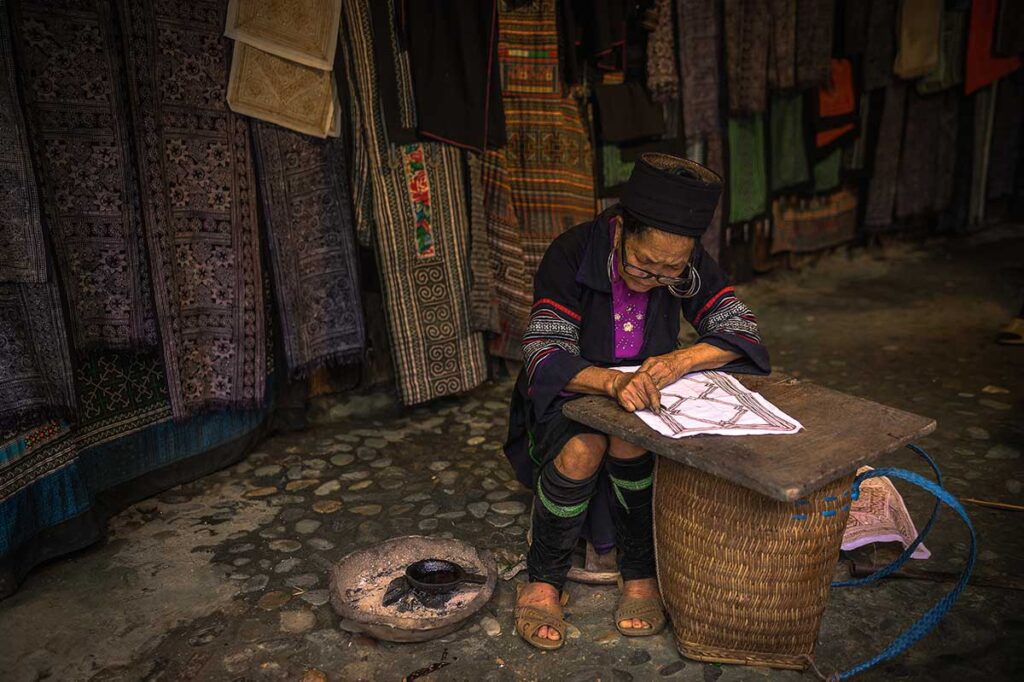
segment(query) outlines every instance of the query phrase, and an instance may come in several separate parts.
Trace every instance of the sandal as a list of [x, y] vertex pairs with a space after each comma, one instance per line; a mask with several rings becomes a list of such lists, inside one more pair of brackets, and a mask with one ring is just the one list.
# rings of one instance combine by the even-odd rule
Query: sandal
[[[515, 630], [520, 637], [533, 646], [542, 650], [555, 650], [561, 648], [565, 642], [567, 625], [563, 618], [562, 606], [568, 604], [568, 592], [561, 592], [559, 606], [545, 606], [532, 604], [515, 606], [514, 611]], [[557, 640], [539, 637], [536, 633], [542, 625], [554, 629], [561, 637]], [[520, 583], [517, 587], [517, 602], [524, 585]]]
[[[666, 627], [667, 619], [660, 597], [639, 597], [621, 596], [614, 614], [616, 629], [624, 636], [631, 637], [652, 636], [660, 633]], [[647, 628], [624, 628], [619, 625], [621, 620], [639, 619], [649, 624]], [[623, 587], [623, 582], [620, 576], [618, 583], [621, 590]]]
[[997, 336], [997, 343], [1008, 345], [1024, 345], [1024, 319], [1020, 318], [1015, 318], [1004, 326]]

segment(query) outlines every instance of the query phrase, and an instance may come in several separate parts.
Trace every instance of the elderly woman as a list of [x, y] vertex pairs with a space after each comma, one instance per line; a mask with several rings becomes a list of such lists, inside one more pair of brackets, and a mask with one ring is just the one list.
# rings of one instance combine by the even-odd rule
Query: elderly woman
[[[519, 592], [515, 614], [517, 632], [529, 643], [541, 649], [559, 649], [565, 636], [561, 593], [579, 537], [587, 537], [600, 552], [617, 547], [622, 592], [614, 618], [617, 629], [626, 636], [656, 635], [666, 623], [656, 582], [652, 524], [652, 453], [563, 417], [562, 405], [582, 395], [608, 395], [627, 411], [659, 410], [660, 389], [689, 372], [714, 368], [760, 373], [769, 372], [768, 354], [760, 342], [756, 318], [736, 296], [719, 266], [704, 250], [698, 240], [711, 222], [721, 191], [721, 178], [695, 162], [663, 154], [644, 154], [635, 167], [618, 205], [559, 236], [549, 247], [536, 274], [534, 303], [523, 346], [525, 364], [513, 395], [506, 452], [520, 481], [534, 489], [532, 540], [528, 556], [529, 581]], [[680, 312], [700, 336], [691, 347], [678, 348]], [[610, 367], [640, 365], [636, 372], [623, 373]]]

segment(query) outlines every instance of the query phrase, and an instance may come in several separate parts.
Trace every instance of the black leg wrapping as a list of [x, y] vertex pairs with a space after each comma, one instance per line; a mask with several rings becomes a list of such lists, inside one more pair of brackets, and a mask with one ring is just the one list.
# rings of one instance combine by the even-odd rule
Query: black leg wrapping
[[608, 455], [605, 461], [607, 471], [611, 478], [615, 499], [612, 505], [612, 515], [615, 527], [616, 543], [619, 550], [619, 568], [623, 581], [654, 577], [656, 573], [653, 540], [653, 507], [652, 503], [654, 456], [649, 452], [635, 459], [619, 459]]
[[571, 566], [572, 553], [579, 539], [589, 501], [595, 492], [598, 477], [597, 473], [584, 480], [569, 479], [558, 471], [552, 459], [540, 471], [535, 492], [532, 527], [532, 543], [529, 550], [527, 564], [530, 582], [546, 582], [561, 590]]

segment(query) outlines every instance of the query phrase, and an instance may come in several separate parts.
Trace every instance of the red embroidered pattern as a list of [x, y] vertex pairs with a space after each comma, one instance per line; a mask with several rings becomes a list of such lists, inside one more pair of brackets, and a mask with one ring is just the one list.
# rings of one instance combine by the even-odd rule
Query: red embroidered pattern
[[417, 255], [421, 258], [431, 257], [436, 254], [431, 222], [430, 202], [430, 188], [428, 176], [424, 164], [424, 153], [422, 145], [416, 144], [411, 144], [403, 147], [409, 193], [416, 219], [416, 233]]

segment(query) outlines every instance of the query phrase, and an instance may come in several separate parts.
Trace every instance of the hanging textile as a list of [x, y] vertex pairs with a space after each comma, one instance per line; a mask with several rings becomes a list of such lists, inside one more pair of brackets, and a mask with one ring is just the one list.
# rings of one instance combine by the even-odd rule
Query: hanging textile
[[905, 130], [900, 155], [895, 207], [897, 216], [902, 218], [943, 209], [948, 204], [955, 151], [956, 107], [958, 94], [950, 92], [923, 97], [912, 90], [907, 94]]
[[228, 37], [290, 61], [318, 69], [329, 71], [333, 69], [342, 0], [229, 0], [224, 34]]
[[861, 96], [858, 102], [858, 114], [857, 133], [851, 142], [842, 148], [842, 168], [846, 171], [851, 171], [859, 173], [865, 170], [870, 128], [869, 123], [871, 112], [870, 104], [871, 96]]
[[856, 133], [856, 94], [853, 83], [853, 73], [850, 59], [833, 59], [831, 62], [829, 83], [817, 89], [817, 95], [814, 122], [816, 157], [821, 158], [842, 144]]
[[770, 34], [768, 54], [768, 86], [773, 90], [785, 90], [795, 88], [796, 50], [796, 20], [797, 0], [768, 0], [768, 6], [770, 17]]
[[834, 20], [834, 0], [797, 0], [796, 31], [796, 85], [801, 89], [820, 86], [828, 82], [830, 70], [830, 60], [832, 55]]
[[988, 169], [987, 198], [994, 199], [1010, 195], [1013, 191], [1015, 173], [1019, 163], [1021, 130], [1024, 125], [1024, 71], [1019, 71], [999, 82], [996, 93], [992, 127], [992, 141]]
[[895, 29], [897, 22], [898, 0], [870, 0], [868, 19], [867, 41], [864, 48], [862, 65], [864, 86], [865, 91], [886, 87], [892, 82], [893, 76], [892, 70], [895, 45]]
[[994, 83], [979, 90], [971, 99], [974, 105], [973, 144], [973, 152], [971, 176], [971, 184], [967, 225], [969, 229], [980, 229], [984, 224], [987, 201], [988, 169], [992, 150], [996, 100], [998, 84]]
[[905, 79], [911, 79], [926, 75], [939, 64], [941, 23], [944, 0], [902, 0], [899, 12], [899, 32], [897, 53], [893, 68], [895, 75]]
[[6, 0], [0, 0], [0, 217], [0, 255], [0, 282], [42, 283], [47, 279], [46, 258], [36, 183], [16, 81], [14, 60], [10, 38]]
[[715, 0], [677, 0], [677, 23], [680, 39], [679, 56], [682, 85], [683, 124], [688, 145], [702, 136], [722, 129], [719, 119], [719, 56], [721, 48], [719, 41], [719, 3]]
[[947, 10], [942, 15], [938, 62], [934, 69], [916, 82], [917, 92], [923, 95], [936, 92], [953, 87], [963, 81], [964, 53], [964, 34], [967, 18], [966, 11]]
[[874, 229], [883, 229], [891, 225], [897, 185], [899, 178], [899, 163], [906, 105], [906, 84], [900, 81], [894, 81], [886, 88], [879, 129], [877, 143], [874, 150], [873, 170], [867, 192], [867, 200], [864, 218], [865, 225]]
[[340, 111], [333, 73], [301, 64], [258, 49], [237, 40], [234, 45], [227, 91], [227, 103], [232, 111], [249, 116], [309, 135], [322, 138], [338, 134]]
[[803, 123], [804, 117], [803, 95], [799, 93], [788, 94], [773, 93], [769, 121], [770, 167], [771, 190], [773, 194], [785, 189], [806, 184], [810, 179], [806, 146], [806, 135]]
[[29, 137], [39, 164], [40, 195], [52, 238], [57, 267], [68, 301], [72, 333], [79, 348], [97, 347], [124, 348], [151, 346], [157, 342], [142, 232], [139, 192], [130, 144], [120, 51], [110, 0], [99, 0], [66, 10], [49, 2], [21, 1], [15, 14], [15, 45], [22, 70]]
[[476, 151], [503, 146], [506, 142], [505, 121], [498, 70], [497, 41], [497, 3], [504, 0], [452, 0], [442, 3], [404, 2], [404, 13], [400, 21], [406, 32], [419, 135], [424, 138], [453, 144]]
[[813, 165], [812, 172], [814, 193], [820, 193], [829, 192], [839, 187], [841, 180], [841, 170], [842, 150], [837, 148]]
[[680, 89], [679, 75], [676, 66], [676, 54], [675, 33], [673, 29], [673, 0], [654, 0], [653, 12], [654, 16], [654, 27], [649, 34], [647, 42], [647, 87], [654, 101], [664, 103], [679, 99]]
[[[352, 125], [355, 160], [351, 175], [355, 186], [367, 182], [372, 199], [373, 237], [379, 270], [383, 281], [383, 294], [400, 397], [408, 405], [471, 389], [487, 377], [481, 336], [471, 330], [469, 303], [469, 222], [463, 183], [461, 153], [449, 145], [430, 143], [390, 145], [378, 106], [378, 60], [372, 43], [380, 36], [371, 29], [370, 0], [351, 0], [343, 4], [342, 40], [349, 90], [353, 94]], [[388, 2], [384, 9], [393, 13], [393, 4]], [[400, 56], [392, 51], [392, 62]]]
[[772, 224], [771, 251], [773, 255], [783, 252], [806, 253], [833, 247], [852, 241], [856, 237], [857, 225], [857, 194], [849, 189], [841, 189], [829, 195], [810, 198], [783, 197], [772, 201]]
[[729, 99], [729, 113], [734, 116], [763, 112], [767, 105], [768, 52], [771, 24], [767, 0], [724, 0], [724, 23], [727, 84]]
[[261, 406], [264, 396], [265, 338], [261, 267], [248, 121], [228, 110], [225, 100], [229, 41], [220, 36], [225, 22], [223, 3], [200, 0], [119, 0], [124, 31], [130, 95], [139, 163], [146, 233], [154, 284], [154, 291], [172, 408], [179, 418], [210, 408], [245, 408]]
[[[0, 435], [0, 543], [0, 599], [10, 595], [33, 566], [97, 542], [106, 535], [105, 519], [133, 503], [223, 468], [241, 459], [248, 449], [264, 436], [263, 423], [268, 411], [223, 411], [175, 422], [158, 352], [154, 351], [138, 353], [97, 352], [86, 354], [76, 372], [80, 410], [74, 426], [61, 419], [35, 424], [16, 433]], [[266, 367], [261, 367], [260, 382], [266, 381]]]
[[619, 84], [608, 85], [598, 84], [593, 86], [597, 121], [600, 140], [605, 143], [619, 143], [660, 138], [665, 132], [665, 119], [663, 107], [654, 101], [642, 84], [634, 82], [626, 82]]
[[75, 403], [72, 370], [60, 296], [56, 283], [52, 277], [49, 282], [34, 284], [0, 283], [0, 396], [0, 432], [28, 421], [56, 416], [65, 416], [74, 411]]
[[375, 59], [381, 112], [386, 127], [387, 141], [391, 144], [414, 144], [420, 141], [417, 132], [418, 121], [412, 81], [412, 73], [408, 50], [408, 41], [398, 31], [399, 26], [394, 9], [395, 0], [382, 0], [370, 3], [370, 20], [373, 33], [372, 47]]
[[999, 0], [999, 9], [995, 24], [995, 36], [993, 48], [994, 54], [999, 56], [1010, 57], [1024, 52], [1024, 15], [1018, 3], [1013, 0]]
[[307, 377], [311, 371], [330, 363], [355, 361], [361, 357], [366, 342], [348, 193], [345, 184], [347, 159], [340, 140], [318, 140], [265, 123], [257, 122], [253, 125], [254, 153], [264, 220], [266, 226], [284, 351], [290, 377]]
[[970, 94], [1020, 68], [1022, 62], [1020, 56], [998, 57], [993, 55], [993, 37], [997, 16], [999, 0], [972, 0], [969, 23], [966, 53], [965, 82], [965, 93]]
[[595, 207], [592, 153], [578, 104], [564, 93], [559, 66], [555, 0], [536, 0], [514, 8], [505, 2], [499, 3], [499, 59], [506, 116], [508, 144], [504, 149], [488, 151], [484, 157], [484, 187], [492, 249], [501, 333], [491, 344], [491, 352], [502, 357], [521, 359], [520, 343], [532, 303], [532, 277], [551, 240], [572, 226], [593, 219]]
[[[724, 202], [720, 200], [715, 210], [711, 223], [701, 238], [701, 243], [707, 253], [717, 260], [719, 259], [723, 245], [723, 231]], [[724, 136], [721, 131], [716, 130], [705, 137], [705, 147], [706, 153], [703, 159], [703, 163], [706, 167], [724, 177], [726, 176], [724, 143]]]
[[492, 268], [493, 259], [488, 231], [483, 182], [483, 168], [481, 155], [468, 151], [465, 155], [466, 175], [468, 180], [470, 211], [470, 257], [471, 283], [470, 298], [471, 326], [474, 331], [500, 332], [497, 311], [495, 284]]
[[763, 122], [761, 115], [741, 118], [730, 118], [728, 122], [729, 180], [728, 195], [729, 223], [745, 222], [764, 214], [767, 209], [767, 183], [765, 163], [765, 148]]

